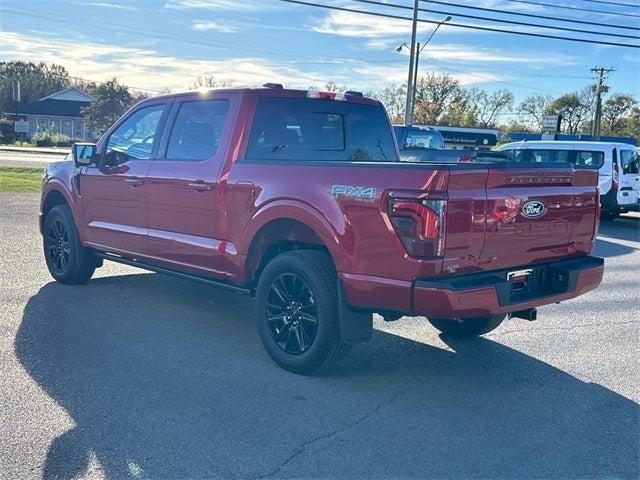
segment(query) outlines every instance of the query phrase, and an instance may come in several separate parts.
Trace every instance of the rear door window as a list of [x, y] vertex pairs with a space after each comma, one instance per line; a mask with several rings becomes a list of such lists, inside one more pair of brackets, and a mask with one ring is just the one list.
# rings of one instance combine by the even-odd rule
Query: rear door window
[[580, 151], [556, 149], [516, 149], [508, 151], [504, 151], [514, 163], [570, 163], [574, 164], [576, 168], [591, 169], [598, 169], [603, 165], [604, 159], [604, 152], [598, 151]]
[[630, 150], [621, 150], [620, 155], [622, 167], [623, 174], [639, 174], [639, 164], [640, 156], [637, 152]]
[[229, 100], [223, 99], [211, 100], [187, 101], [181, 104], [173, 126], [167, 148], [166, 159], [171, 160], [194, 161], [210, 159], [218, 150], [229, 107]]
[[262, 97], [258, 101], [246, 157], [253, 160], [312, 161], [396, 161], [397, 157], [391, 129], [385, 111], [379, 106], [319, 99], [281, 98]]

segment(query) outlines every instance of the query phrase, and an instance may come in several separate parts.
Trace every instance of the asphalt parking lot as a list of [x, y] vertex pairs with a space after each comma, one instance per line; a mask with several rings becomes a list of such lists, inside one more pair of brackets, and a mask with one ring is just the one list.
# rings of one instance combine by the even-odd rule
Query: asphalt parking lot
[[221, 290], [113, 264], [105, 265], [87, 286], [70, 287], [54, 283], [44, 267], [37, 230], [37, 194], [0, 194], [0, 446], [0, 479], [37, 478], [228, 478], [640, 478], [640, 314], [638, 310], [640, 259], [640, 215], [603, 224], [595, 253], [606, 257], [605, 281], [599, 289], [571, 302], [539, 309], [539, 321], [510, 320], [485, 338], [455, 342], [442, 337], [421, 318], [408, 318], [389, 324], [376, 320], [373, 341], [356, 349], [345, 363], [322, 376], [297, 376], [275, 367], [263, 350], [253, 325], [252, 300]]

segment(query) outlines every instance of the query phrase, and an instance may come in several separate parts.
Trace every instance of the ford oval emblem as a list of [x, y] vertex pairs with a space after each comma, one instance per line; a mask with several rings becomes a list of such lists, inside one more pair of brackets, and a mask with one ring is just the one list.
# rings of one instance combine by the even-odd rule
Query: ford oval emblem
[[533, 200], [535, 201], [530, 201], [525, 203], [522, 207], [521, 211], [523, 216], [527, 218], [537, 218], [542, 216], [546, 211], [544, 204], [542, 202]]

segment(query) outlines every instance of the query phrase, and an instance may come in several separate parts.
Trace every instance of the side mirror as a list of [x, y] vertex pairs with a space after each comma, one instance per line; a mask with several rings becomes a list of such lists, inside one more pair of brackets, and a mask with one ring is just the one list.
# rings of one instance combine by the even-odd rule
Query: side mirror
[[72, 156], [74, 163], [77, 167], [86, 166], [90, 165], [94, 160], [97, 150], [97, 145], [93, 143], [74, 143], [72, 146]]

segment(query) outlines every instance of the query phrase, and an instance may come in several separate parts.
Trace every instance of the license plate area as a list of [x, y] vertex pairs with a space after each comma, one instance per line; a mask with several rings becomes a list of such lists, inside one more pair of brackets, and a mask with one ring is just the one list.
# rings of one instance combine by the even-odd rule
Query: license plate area
[[552, 295], [564, 293], [568, 291], [570, 282], [570, 271], [560, 268], [555, 268], [545, 265], [525, 269], [507, 272], [505, 282], [498, 290], [500, 304], [505, 305], [524, 302], [537, 298]]

